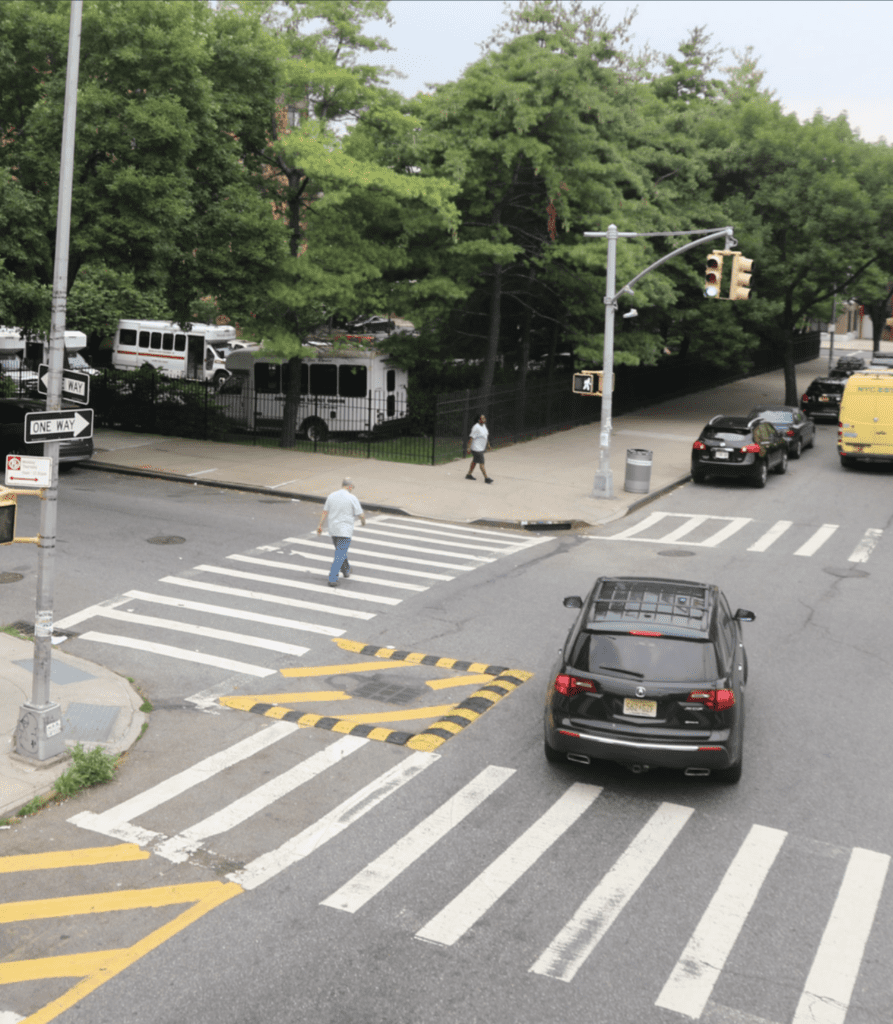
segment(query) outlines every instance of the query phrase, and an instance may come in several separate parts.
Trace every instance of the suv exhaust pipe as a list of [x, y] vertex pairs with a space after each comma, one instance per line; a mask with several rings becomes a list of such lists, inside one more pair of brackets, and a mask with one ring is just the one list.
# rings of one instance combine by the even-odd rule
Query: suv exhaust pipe
[[684, 771], [684, 775], [688, 777], [705, 777], [711, 775], [711, 769], [698, 767], [687, 767]]
[[625, 766], [633, 773], [636, 774], [641, 774], [645, 773], [650, 770], [650, 765], [640, 764], [630, 764]]
[[568, 753], [566, 758], [570, 761], [587, 765], [591, 763], [590, 757], [584, 754], [574, 753]]

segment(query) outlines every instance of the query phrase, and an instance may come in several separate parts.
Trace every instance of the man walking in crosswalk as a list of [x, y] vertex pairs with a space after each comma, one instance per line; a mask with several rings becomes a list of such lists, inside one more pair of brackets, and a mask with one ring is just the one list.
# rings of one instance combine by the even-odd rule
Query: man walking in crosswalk
[[324, 523], [328, 517], [328, 530], [335, 548], [335, 556], [329, 571], [328, 582], [329, 587], [338, 587], [339, 570], [347, 579], [350, 575], [350, 566], [347, 556], [353, 533], [356, 517], [365, 526], [365, 514], [359, 501], [353, 494], [355, 484], [351, 478], [345, 477], [339, 490], [333, 492], [327, 497], [316, 533], [321, 535]]

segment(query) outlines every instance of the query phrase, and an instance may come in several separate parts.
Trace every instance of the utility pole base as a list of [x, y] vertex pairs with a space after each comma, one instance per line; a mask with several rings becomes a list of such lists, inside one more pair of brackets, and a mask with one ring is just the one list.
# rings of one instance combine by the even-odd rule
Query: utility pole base
[[62, 730], [61, 706], [53, 703], [41, 706], [31, 704], [26, 702], [20, 708], [15, 737], [15, 753], [21, 757], [40, 762], [47, 761], [65, 752], [65, 745]]
[[609, 468], [604, 470], [600, 469], [596, 471], [593, 488], [590, 497], [604, 499], [610, 499], [614, 497], [613, 482], [613, 471]]

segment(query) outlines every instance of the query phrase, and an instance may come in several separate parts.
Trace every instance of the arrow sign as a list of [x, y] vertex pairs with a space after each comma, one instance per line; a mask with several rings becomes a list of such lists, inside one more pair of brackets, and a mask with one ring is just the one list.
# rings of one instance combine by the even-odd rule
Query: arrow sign
[[25, 417], [25, 443], [34, 443], [47, 441], [68, 440], [79, 438], [89, 438], [93, 436], [93, 421], [94, 411], [90, 409], [83, 410], [39, 412], [27, 413]]
[[[89, 400], [89, 382], [90, 378], [88, 374], [71, 370], [63, 369], [62, 390], [63, 397], [86, 404]], [[48, 393], [48, 387], [49, 367], [45, 364], [40, 364], [38, 375], [38, 392], [44, 395]]]

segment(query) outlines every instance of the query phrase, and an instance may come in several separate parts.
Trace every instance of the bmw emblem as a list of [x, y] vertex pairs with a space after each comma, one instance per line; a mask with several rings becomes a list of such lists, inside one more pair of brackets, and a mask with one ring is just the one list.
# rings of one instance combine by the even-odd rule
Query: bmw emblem
[[646, 690], [645, 687], [640, 686], [635, 689], [636, 697], [640, 698], [644, 698], [646, 694]]

